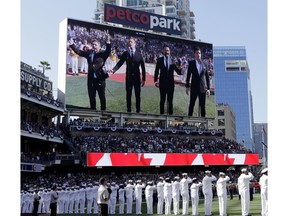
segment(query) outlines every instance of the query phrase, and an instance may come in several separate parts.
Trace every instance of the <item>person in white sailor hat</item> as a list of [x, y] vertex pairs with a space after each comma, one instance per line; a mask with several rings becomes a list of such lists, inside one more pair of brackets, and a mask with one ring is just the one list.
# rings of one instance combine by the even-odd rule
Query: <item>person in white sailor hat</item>
[[216, 183], [216, 188], [219, 204], [219, 216], [227, 216], [227, 183], [230, 179], [230, 177], [225, 175], [225, 173], [224, 172], [220, 172], [219, 175], [219, 177]]
[[248, 172], [247, 168], [242, 168], [241, 170], [241, 174], [238, 178], [237, 187], [238, 185], [238, 190], [241, 200], [241, 207], [242, 215], [251, 215], [249, 214], [250, 208], [250, 192], [249, 187], [250, 179], [251, 181], [254, 177], [252, 173], [250, 172]]
[[172, 188], [171, 179], [169, 178], [165, 178], [164, 189], [164, 197], [165, 209], [164, 207], [165, 211], [164, 210], [165, 214], [165, 215], [169, 215], [171, 214], [171, 210], [172, 194]]
[[183, 178], [181, 179], [180, 184], [180, 193], [182, 197], [182, 215], [186, 215], [188, 214], [189, 204], [189, 191], [188, 184], [191, 183], [192, 183], [192, 179], [190, 177], [189, 178], [187, 173], [182, 173]]
[[157, 189], [155, 185], [154, 186], [152, 181], [148, 181], [147, 184], [146, 188], [145, 189], [145, 196], [147, 208], [147, 214], [153, 214], [153, 191]]
[[157, 207], [157, 214], [161, 214], [162, 216], [163, 212], [164, 196], [164, 179], [163, 177], [159, 177], [159, 182], [157, 184], [157, 196], [158, 200]]
[[128, 180], [128, 183], [125, 188], [126, 200], [126, 214], [132, 214], [132, 208], [133, 200], [133, 196], [135, 185], [133, 184], [133, 180]]
[[268, 216], [268, 168], [264, 168], [261, 172], [262, 176], [260, 178], [259, 182], [260, 186], [261, 204], [261, 212], [262, 216]]
[[116, 210], [116, 202], [117, 192], [119, 188], [119, 186], [114, 182], [112, 182], [110, 187], [112, 191], [110, 199], [110, 212], [108, 213], [113, 214], [117, 213], [115, 212]]
[[212, 176], [211, 171], [207, 170], [205, 171], [205, 175], [202, 181], [203, 185], [202, 186], [202, 191], [204, 195], [204, 199], [205, 215], [212, 215], [212, 197], [213, 199], [212, 183], [213, 181], [217, 181], [217, 179], [213, 174]]
[[175, 175], [174, 180], [172, 183], [172, 195], [173, 207], [173, 211], [174, 215], [176, 215], [180, 214], [179, 209], [180, 193], [180, 177]]
[[87, 214], [91, 214], [92, 213], [92, 209], [93, 195], [93, 187], [92, 183], [88, 183], [88, 188], [87, 186], [85, 190], [87, 203], [86, 205], [87, 209]]
[[118, 196], [120, 197], [118, 197], [119, 201], [119, 214], [124, 214], [124, 210], [125, 196], [124, 198], [125, 193], [124, 184], [119, 184]]
[[136, 183], [137, 183], [135, 187], [135, 192], [136, 208], [136, 214], [142, 214], [141, 210], [142, 202], [142, 189], [144, 189], [146, 185], [145, 184], [144, 182], [143, 184], [141, 180], [137, 180]]
[[202, 182], [198, 182], [197, 178], [192, 178], [192, 183], [190, 187], [190, 191], [192, 206], [192, 215], [194, 216], [199, 215], [198, 209], [199, 201], [199, 189], [202, 185]]

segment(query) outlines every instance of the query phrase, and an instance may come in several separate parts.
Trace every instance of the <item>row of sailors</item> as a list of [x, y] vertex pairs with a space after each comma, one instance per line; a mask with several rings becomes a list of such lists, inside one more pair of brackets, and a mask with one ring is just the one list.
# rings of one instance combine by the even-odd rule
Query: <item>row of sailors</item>
[[[148, 181], [146, 184], [140, 180], [137, 180], [134, 184], [133, 180], [129, 180], [126, 184], [117, 184], [114, 182], [107, 186], [112, 190], [108, 206], [109, 214], [116, 214], [117, 193], [118, 193], [119, 207], [119, 214], [124, 214], [124, 206], [126, 200], [126, 214], [132, 214], [132, 209], [133, 201], [136, 201], [136, 214], [141, 214], [142, 196], [144, 190], [147, 208], [147, 214], [153, 214], [153, 194], [157, 195], [157, 214], [171, 214], [172, 204], [173, 206], [173, 213], [176, 215], [180, 214], [179, 210], [180, 196], [182, 197], [182, 215], [188, 215], [189, 203], [189, 197], [191, 197], [192, 209], [192, 215], [198, 215], [199, 191], [199, 187], [202, 187], [203, 193], [206, 191], [212, 191], [212, 181], [217, 181], [216, 177], [210, 174], [209, 181], [200, 182], [195, 178], [188, 177], [187, 173], [183, 173], [181, 179], [178, 175], [173, 179], [160, 177], [158, 183], [156, 184], [152, 181]], [[94, 184], [89, 183], [86, 188], [85, 186], [66, 187], [58, 188], [57, 213], [76, 214], [78, 213], [83, 214], [85, 213], [85, 207], [88, 214], [94, 213], [94, 214], [98, 213], [97, 197], [99, 185], [98, 182]], [[49, 209], [51, 190], [47, 189], [42, 190], [40, 187], [38, 194], [41, 198], [39, 204], [38, 213], [49, 213]], [[33, 192], [21, 192], [21, 213], [31, 213], [33, 208]]]

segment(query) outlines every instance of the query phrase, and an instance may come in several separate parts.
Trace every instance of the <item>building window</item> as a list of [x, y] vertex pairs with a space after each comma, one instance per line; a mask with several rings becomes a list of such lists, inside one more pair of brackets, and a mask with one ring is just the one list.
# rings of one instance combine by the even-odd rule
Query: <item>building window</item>
[[218, 116], [224, 116], [225, 115], [225, 111], [223, 110], [218, 110]]
[[218, 126], [225, 126], [225, 119], [218, 119]]
[[166, 13], [175, 13], [175, 12], [174, 8], [166, 8]]
[[137, 0], [127, 0], [127, 6], [137, 6], [138, 5]]

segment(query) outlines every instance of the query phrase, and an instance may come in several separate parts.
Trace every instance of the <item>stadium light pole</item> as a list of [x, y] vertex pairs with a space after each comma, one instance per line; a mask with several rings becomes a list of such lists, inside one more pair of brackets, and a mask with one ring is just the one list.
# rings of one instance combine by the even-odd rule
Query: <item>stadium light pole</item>
[[265, 132], [264, 127], [261, 132], [262, 134], [262, 142], [261, 140], [262, 148], [262, 155], [263, 153], [262, 157], [263, 163], [263, 167], [266, 168], [267, 164], [265, 153], [265, 146], [267, 149], [267, 146], [264, 141], [264, 136]]

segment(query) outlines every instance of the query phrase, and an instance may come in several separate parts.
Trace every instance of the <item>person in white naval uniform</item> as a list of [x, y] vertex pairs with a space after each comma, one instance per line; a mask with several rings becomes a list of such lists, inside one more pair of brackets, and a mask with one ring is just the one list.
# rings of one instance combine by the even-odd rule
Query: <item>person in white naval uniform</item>
[[82, 184], [82, 185], [79, 191], [80, 191], [79, 197], [80, 197], [79, 201], [80, 207], [80, 214], [84, 214], [85, 212], [84, 207], [85, 209], [85, 202], [86, 198], [85, 187], [86, 189], [85, 184]]
[[187, 173], [183, 173], [182, 175], [183, 177], [180, 182], [180, 193], [182, 197], [182, 215], [186, 215], [188, 214], [189, 206], [189, 183], [193, 182], [192, 181], [192, 180], [188, 175]]
[[264, 216], [268, 216], [268, 168], [265, 168], [261, 171], [262, 175], [259, 181], [260, 186], [261, 204], [261, 215]]
[[153, 214], [153, 194], [154, 190], [156, 190], [157, 189], [155, 185], [154, 186], [152, 181], [148, 181], [147, 184], [146, 188], [145, 189], [145, 196], [147, 208], [147, 214], [150, 215], [148, 214]]
[[202, 185], [202, 182], [198, 182], [197, 178], [192, 178], [192, 183], [190, 187], [190, 191], [192, 206], [192, 216], [196, 216], [199, 215], [198, 209], [199, 201], [199, 189]]
[[74, 207], [75, 205], [74, 209], [74, 213], [77, 214], [79, 213], [79, 208], [80, 194], [80, 189], [79, 191], [80, 187], [79, 186], [75, 186], [74, 196], [75, 194], [74, 203]]
[[136, 185], [134, 185], [132, 180], [128, 180], [128, 183], [125, 188], [126, 200], [126, 214], [132, 214], [132, 210], [133, 198], [133, 194], [135, 186]]
[[212, 176], [211, 171], [207, 170], [205, 172], [205, 176], [202, 181], [202, 191], [204, 195], [204, 201], [205, 215], [209, 216], [212, 215], [212, 197], [213, 199], [212, 183], [213, 181], [217, 181], [217, 179], [213, 174]]
[[69, 214], [73, 214], [75, 202], [76, 193], [77, 193], [73, 185], [70, 189], [69, 194]]
[[176, 215], [180, 214], [179, 208], [180, 194], [180, 178], [181, 177], [178, 176], [174, 177], [174, 181], [172, 183], [172, 195], [173, 207], [173, 211], [174, 215]]
[[157, 196], [158, 200], [157, 205], [157, 214], [163, 214], [163, 210], [164, 198], [164, 183], [165, 185], [164, 179], [163, 177], [159, 177], [159, 182], [157, 184]]
[[66, 187], [64, 194], [64, 212], [65, 214], [69, 213], [69, 199], [70, 191], [70, 187]]
[[138, 215], [142, 214], [141, 208], [142, 206], [142, 191], [145, 187], [146, 186], [144, 182], [143, 184], [141, 180], [137, 180], [136, 182], [135, 191], [136, 208], [136, 214]]
[[98, 206], [97, 199], [99, 186], [99, 182], [94, 182], [93, 191], [93, 213], [96, 214], [98, 213]]
[[227, 183], [230, 179], [230, 177], [225, 175], [225, 173], [221, 172], [219, 173], [219, 177], [216, 183], [216, 189], [218, 198], [219, 206], [219, 216], [227, 216]]
[[64, 211], [64, 198], [65, 188], [64, 186], [62, 187], [58, 187], [58, 195], [57, 212], [58, 214], [62, 214]]
[[93, 187], [92, 183], [88, 183], [88, 188], [87, 186], [85, 190], [87, 201], [87, 214], [91, 214], [92, 213], [92, 209], [93, 195]]
[[112, 182], [110, 187], [112, 191], [112, 192], [110, 196], [110, 212], [108, 213], [112, 214], [115, 214], [116, 208], [117, 194], [117, 190], [118, 192], [119, 186], [114, 182]]
[[164, 210], [165, 215], [169, 215], [171, 214], [171, 210], [172, 196], [172, 188], [171, 179], [169, 178], [165, 178], [164, 189], [163, 187], [164, 191], [164, 195], [165, 211]]
[[125, 185], [121, 184], [120, 183], [118, 192], [119, 198], [119, 214], [124, 214], [124, 210], [125, 198], [125, 191], [124, 186]]
[[249, 215], [250, 207], [250, 190], [249, 186], [250, 180], [252, 180], [254, 177], [252, 173], [250, 172], [245, 168], [244, 168], [240, 171], [242, 172], [238, 179], [237, 186], [238, 184], [238, 190], [241, 200], [241, 206], [242, 216], [246, 216]]

